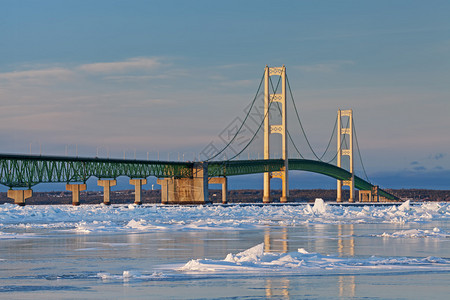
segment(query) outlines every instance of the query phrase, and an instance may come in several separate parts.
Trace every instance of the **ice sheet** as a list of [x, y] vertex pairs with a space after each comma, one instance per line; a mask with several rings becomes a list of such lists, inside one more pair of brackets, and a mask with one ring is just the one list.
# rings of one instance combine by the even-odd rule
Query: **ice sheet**
[[375, 235], [379, 237], [398, 238], [426, 238], [430, 237], [435, 238], [449, 238], [450, 234], [436, 227], [431, 230], [413, 229], [397, 231], [392, 233], [388, 233], [384, 232], [383, 234], [377, 235]]
[[106, 206], [102, 205], [83, 205], [76, 207], [68, 205], [52, 205], [36, 206], [30, 205], [23, 207], [11, 204], [0, 205], [0, 225], [3, 229], [31, 229], [68, 230], [81, 234], [87, 234], [101, 232], [146, 232], [162, 230], [229, 230], [252, 229], [268, 225], [294, 226], [298, 224], [340, 224], [363, 223], [405, 223], [418, 222], [422, 223], [450, 219], [450, 205], [446, 203], [425, 203], [418, 205], [411, 205], [408, 201], [399, 206], [350, 206], [328, 205], [321, 199], [317, 199], [313, 206], [308, 204], [295, 206], [287, 205], [265, 206], [245, 206], [235, 205], [225, 206], [215, 205], [205, 206], [119, 205]]
[[289, 274], [295, 275], [308, 274], [352, 273], [355, 272], [362, 273], [385, 272], [426, 271], [450, 271], [450, 261], [439, 257], [425, 257], [421, 258], [401, 257], [342, 257], [331, 255], [324, 255], [317, 253], [310, 253], [301, 247], [297, 252], [283, 253], [268, 253], [264, 252], [264, 244], [262, 243], [237, 254], [228, 254], [223, 260], [201, 259], [195, 259], [191, 260], [181, 267], [176, 269], [177, 271], [188, 274], [210, 273], [211, 274], [232, 274], [235, 276], [239, 274], [253, 273], [274, 275]]

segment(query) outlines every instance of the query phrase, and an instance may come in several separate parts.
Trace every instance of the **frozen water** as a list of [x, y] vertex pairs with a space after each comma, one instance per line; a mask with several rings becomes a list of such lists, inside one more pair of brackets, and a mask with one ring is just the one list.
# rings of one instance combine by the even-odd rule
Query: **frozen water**
[[390, 234], [385, 232], [382, 234], [376, 236], [382, 237], [401, 238], [423, 238], [427, 237], [440, 238], [449, 238], [450, 234], [440, 230], [440, 229], [436, 227], [431, 230], [414, 229], [404, 230], [399, 231], [391, 233]]
[[0, 206], [0, 299], [35, 299], [37, 294], [42, 298], [65, 299], [81, 298], [85, 299], [110, 298], [195, 299], [202, 298], [298, 299], [305, 298], [321, 299], [375, 297], [381, 298], [416, 299], [428, 298], [430, 289], [436, 298], [447, 298], [450, 275], [450, 206], [446, 203], [404, 203], [399, 206], [349, 206], [328, 204], [317, 198], [314, 204], [261, 206], [251, 205], [172, 206], [152, 205], [84, 205], [77, 207], [66, 205], [21, 207], [9, 204]]
[[[111, 206], [97, 205], [86, 205], [75, 207], [67, 205], [45, 206], [29, 206], [21, 207], [10, 204], [0, 205], [0, 226], [4, 229], [29, 229], [67, 230], [83, 234], [99, 232], [148, 232], [164, 230], [245, 230], [259, 228], [269, 225], [295, 226], [299, 224], [344, 224], [377, 223], [393, 223], [402, 224], [414, 222], [420, 223], [443, 220], [450, 220], [450, 206], [446, 203], [428, 203], [413, 205], [408, 201], [399, 206], [350, 206], [328, 205], [321, 199], [316, 199], [314, 206], [307, 205], [291, 206], [241, 206], [237, 205], [227, 206], [204, 206], [118, 205]], [[18, 235], [0, 234], [0, 238], [18, 238]]]
[[279, 276], [289, 274], [320, 274], [333, 272], [333, 273], [378, 272], [395, 272], [416, 269], [424, 270], [428, 269], [436, 271], [450, 271], [450, 261], [446, 259], [435, 257], [414, 258], [406, 257], [377, 257], [373, 256], [366, 258], [347, 258], [330, 255], [324, 255], [317, 253], [309, 253], [305, 250], [300, 248], [298, 252], [284, 253], [270, 253], [264, 252], [264, 242], [235, 255], [230, 253], [222, 260], [200, 259], [191, 260], [183, 266], [177, 270], [184, 272], [209, 273], [230, 273], [234, 275], [245, 273], [254, 273], [261, 274], [261, 272], [270, 273], [273, 277], [275, 274]]

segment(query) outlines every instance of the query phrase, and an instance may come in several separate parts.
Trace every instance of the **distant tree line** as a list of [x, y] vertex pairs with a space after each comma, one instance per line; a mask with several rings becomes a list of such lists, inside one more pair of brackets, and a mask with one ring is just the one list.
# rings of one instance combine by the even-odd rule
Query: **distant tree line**
[[[387, 191], [399, 197], [403, 200], [420, 201], [434, 201], [441, 202], [450, 201], [450, 190], [405, 189], [387, 189]], [[33, 205], [64, 204], [72, 204], [71, 192], [63, 191], [65, 192], [33, 192], [33, 197], [26, 200], [26, 204]], [[313, 202], [317, 198], [321, 198], [327, 201], [336, 201], [336, 190], [316, 189], [310, 189], [306, 190], [290, 190], [290, 202]], [[228, 190], [228, 203], [262, 203], [262, 190]], [[130, 204], [134, 202], [134, 190], [124, 190], [122, 191], [111, 191], [111, 204]], [[80, 193], [80, 200], [81, 204], [98, 204], [103, 202], [103, 192], [92, 192], [88, 191]], [[142, 199], [142, 203], [160, 203], [161, 195], [159, 190], [143, 190]], [[214, 203], [221, 203], [222, 199], [221, 190], [215, 190], [209, 189], [209, 198]], [[12, 199], [8, 199], [5, 192], [0, 193], [0, 204], [7, 203], [13, 203]], [[274, 189], [271, 193], [274, 202], [278, 202], [282, 192]], [[349, 199], [349, 190], [343, 190], [343, 199]], [[358, 198], [358, 191], [355, 198], [356, 202]]]

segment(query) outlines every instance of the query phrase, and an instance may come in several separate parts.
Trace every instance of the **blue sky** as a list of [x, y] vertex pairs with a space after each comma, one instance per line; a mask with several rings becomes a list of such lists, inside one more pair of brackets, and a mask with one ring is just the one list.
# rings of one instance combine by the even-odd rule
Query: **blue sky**
[[[242, 118], [244, 109], [251, 101], [256, 91], [265, 65], [286, 67], [301, 118], [313, 146], [320, 150], [326, 146], [339, 108], [354, 110], [359, 143], [368, 176], [385, 187], [418, 187], [450, 189], [450, 41], [450, 2], [446, 1], [72, 1], [0, 1], [0, 139], [0, 153], [27, 153], [57, 155], [105, 156], [118, 157], [149, 157], [192, 159], [211, 142], [220, 140], [220, 133], [237, 117]], [[254, 147], [249, 150], [254, 153], [262, 150]]]

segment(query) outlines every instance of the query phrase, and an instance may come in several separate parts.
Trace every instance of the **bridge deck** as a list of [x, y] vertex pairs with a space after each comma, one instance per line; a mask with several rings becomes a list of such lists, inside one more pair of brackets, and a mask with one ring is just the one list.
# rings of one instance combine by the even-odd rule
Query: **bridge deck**
[[[0, 183], [9, 187], [31, 187], [39, 183], [56, 183], [85, 182], [92, 176], [105, 179], [109, 178], [114, 179], [120, 176], [127, 176], [131, 178], [146, 178], [150, 176], [161, 178], [169, 177], [182, 178], [192, 178], [194, 162], [184, 162], [141, 160], [73, 157], [4, 154], [0, 154]], [[208, 163], [208, 171], [209, 177], [221, 177], [279, 171], [284, 167], [284, 161], [279, 159], [263, 160], [212, 161]], [[340, 180], [347, 180], [351, 179], [351, 173], [346, 170], [330, 164], [318, 161], [302, 159], [289, 159], [289, 170], [307, 171], [322, 174]], [[355, 188], [362, 190], [370, 190], [374, 185], [360, 178], [355, 175]], [[379, 195], [393, 200], [398, 198], [383, 190], [379, 190]]]

